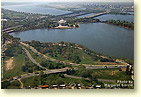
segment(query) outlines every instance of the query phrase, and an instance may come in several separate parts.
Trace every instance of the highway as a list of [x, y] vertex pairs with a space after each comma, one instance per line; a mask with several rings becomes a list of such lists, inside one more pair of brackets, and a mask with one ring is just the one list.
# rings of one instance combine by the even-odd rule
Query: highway
[[[76, 79], [81, 79], [90, 80], [92, 79], [86, 78], [75, 76], [64, 74], [65, 77], [75, 78]], [[104, 79], [97, 79], [98, 81], [111, 82], [116, 82], [116, 80], [112, 80]]]
[[[38, 76], [39, 75], [40, 71], [37, 72], [29, 73], [28, 74], [23, 74], [24, 75], [16, 76], [16, 77], [13, 77], [12, 81], [11, 79], [7, 79], [2, 81], [2, 83], [3, 81], [9, 81], [10, 80], [10, 82], [12, 82], [18, 80], [18, 79], [24, 79], [24, 78], [33, 77], [33, 76]], [[65, 73], [67, 71], [67, 69], [69, 69], [69, 68], [62, 68], [62, 69], [52, 69], [52, 70], [49, 70], [48, 69], [43, 71], [44, 74], [55, 74], [55, 73]], [[94, 66], [92, 66], [91, 68], [86, 67], [86, 69], [107, 69], [107, 68], [120, 68], [124, 66], [115, 67], [115, 66], [109, 66], [107, 68], [105, 68], [105, 66], [96, 66], [94, 65]], [[104, 81], [105, 80], [106, 81], [105, 79], [104, 80], [103, 79], [99, 79], [99, 80]], [[74, 70], [78, 70], [78, 68], [75, 68]], [[125, 66], [124, 67], [125, 67]], [[108, 80], [109, 81], [109, 80]]]
[[97, 17], [103, 15], [108, 14], [108, 12], [101, 12], [103, 13], [99, 13], [97, 14], [84, 17], [82, 18], [92, 18]]
[[[20, 47], [22, 47], [23, 51], [24, 50], [31, 61], [38, 66], [43, 69], [46, 69], [42, 72], [45, 74], [61, 73], [68, 71], [67, 70], [67, 69], [71, 69], [69, 68], [56, 69], [50, 70], [42, 66], [37, 62], [36, 62], [35, 58], [34, 60], [33, 58], [26, 48], [22, 46]], [[101, 69], [116, 68], [125, 68], [128, 66], [126, 65], [94, 65], [82, 64], [70, 63], [66, 63], [69, 64], [73, 66], [77, 66], [82, 65], [86, 67], [86, 69]], [[16, 80], [30, 77], [37, 76], [38, 76], [40, 71], [36, 72], [35, 72], [22, 75], [14, 77], [12, 78], [14, 79], [6, 79], [1, 82], [5, 81], [9, 81], [12, 82]], [[42, 54], [44, 57], [45, 58], [51, 61], [58, 62], [58, 63], [62, 63], [67, 64], [63, 61], [61, 61], [51, 58], [50, 58]], [[36, 53], [41, 54], [41, 53], [37, 51], [37, 50], [32, 47], [32, 50], [32, 51]], [[28, 44], [25, 44], [21, 42], [22, 45], [23, 45], [23, 44], [27, 46], [25, 47], [29, 47], [30, 47], [31, 50], [31, 48]], [[78, 68], [77, 67], [73, 70], [77, 70]]]
[[13, 32], [15, 28], [22, 27], [24, 25], [16, 25], [18, 26], [7, 28], [2, 30], [3, 33], [8, 33]]
[[24, 86], [21, 80], [19, 79], [17, 80], [20, 82], [21, 86], [20, 88], [24, 88], [22, 87]]
[[128, 66], [124, 65], [117, 65], [119, 66], [115, 65], [92, 65], [86, 66], [85, 64], [86, 69], [106, 69], [110, 68], [108, 69], [113, 68], [126, 68]]
[[74, 17], [83, 15], [93, 13], [91, 12], [73, 12], [71, 13], [70, 13], [59, 15], [56, 16], [59, 17], [57, 16], [61, 17]]
[[[39, 71], [37, 72], [36, 72], [25, 74], [18, 76], [13, 77], [13, 79], [8, 79], [1, 81], [3, 82], [4, 81], [8, 81], [13, 82], [17, 80], [26, 78], [35, 76], [39, 76], [40, 71]], [[63, 69], [58, 69], [48, 70], [44, 70], [43, 73], [46, 74], [50, 74], [57, 73], [66, 72], [68, 68], [61, 68]]]
[[43, 69], [48, 70], [48, 69], [42, 66], [37, 62], [36, 63], [35, 59], [33, 59], [31, 55], [27, 50], [26, 48], [22, 47], [23, 51], [24, 49], [26, 53], [29, 58], [32, 62], [38, 66]]
[[[28, 44], [21, 42], [19, 43], [29, 48], [35, 53], [40, 54], [38, 55], [42, 55], [42, 57], [53, 62], [55, 62], [59, 63], [68, 64], [73, 66], [77, 66], [82, 65], [86, 67], [88, 69], [99, 69], [104, 68], [105, 65], [93, 65], [83, 64], [71, 63], [62, 61], [55, 59], [49, 57], [43, 54], [42, 54], [39, 52], [34, 48]], [[126, 65], [117, 65], [119, 66], [115, 65], [108, 65], [108, 68], [113, 68], [126, 67]], [[30, 53], [26, 50], [26, 53], [27, 51], [29, 56]], [[30, 57], [28, 58], [31, 58], [31, 54]], [[25, 48], [24, 47], [24, 49], [25, 49]], [[33, 58], [32, 57], [32, 59], [33, 59]]]

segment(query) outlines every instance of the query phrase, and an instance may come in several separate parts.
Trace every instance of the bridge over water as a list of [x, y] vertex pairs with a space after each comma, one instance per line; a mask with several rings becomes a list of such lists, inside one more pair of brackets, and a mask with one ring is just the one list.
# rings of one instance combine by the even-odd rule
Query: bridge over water
[[18, 25], [16, 26], [7, 28], [2, 30], [2, 33], [8, 33], [13, 32], [15, 28], [22, 27], [24, 25]]
[[64, 14], [60, 15], [58, 15], [56, 16], [63, 17], [74, 17], [83, 15], [92, 13], [90, 12], [73, 12], [71, 13]]
[[103, 13], [99, 13], [92, 15], [84, 17], [82, 18], [92, 18], [96, 17], [110, 13], [108, 12], [101, 12]]

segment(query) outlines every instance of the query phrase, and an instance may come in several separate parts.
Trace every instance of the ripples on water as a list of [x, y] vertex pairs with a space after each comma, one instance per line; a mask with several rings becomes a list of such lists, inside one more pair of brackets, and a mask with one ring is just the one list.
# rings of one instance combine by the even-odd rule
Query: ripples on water
[[42, 7], [38, 6], [40, 3], [39, 4], [35, 3], [31, 4], [27, 4], [17, 5], [6, 6], [3, 6], [1, 7], [7, 9], [21, 12], [34, 13], [45, 14], [60, 15], [62, 14], [71, 13], [71, 11], [66, 11], [53, 8], [46, 7]]
[[38, 40], [36, 41], [47, 42], [61, 42], [59, 41], [71, 42], [84, 45], [92, 50], [103, 54], [119, 57], [123, 57], [133, 59], [134, 51], [134, 32], [131, 30], [112, 25], [110, 25], [102, 23], [90, 23], [88, 24], [80, 24], [80, 28], [74, 29], [67, 29], [63, 30], [59, 29], [52, 29], [48, 30], [46, 29], [40, 29], [25, 31], [17, 33], [11, 33], [14, 37], [18, 37], [22, 39], [21, 40], [25, 41]]
[[121, 20], [121, 21], [125, 20], [129, 22], [134, 22], [134, 16], [132, 15], [121, 15], [117, 14], [119, 15], [111, 14], [106, 14], [108, 15], [104, 15], [97, 17], [95, 18], [97, 18], [104, 21], [107, 20]]
[[[34, 40], [45, 42], [58, 42], [62, 41], [69, 42], [73, 42], [79, 44], [81, 44], [97, 52], [104, 54], [118, 57], [122, 57], [129, 58], [133, 60], [134, 52], [134, 31], [125, 29], [120, 27], [106, 24], [100, 23], [91, 23], [89, 24], [82, 24], [81, 23], [80, 28], [74, 29], [67, 29], [63, 30], [59, 29], [53, 29], [49, 30], [45, 29], [40, 29], [25, 31], [17, 33], [11, 33], [14, 37], [18, 37], [22, 39], [21, 40], [25, 41], [29, 41]], [[62, 14], [70, 13], [70, 11], [59, 10], [54, 8], [42, 7], [36, 6], [39, 4], [24, 4], [22, 5], [2, 6], [2, 8], [5, 8], [10, 10], [26, 12], [34, 13], [47, 14], [59, 15]], [[97, 17], [95, 17], [101, 20], [109, 20], [111, 19], [116, 20], [120, 19], [121, 20], [126, 20], [130, 22], [134, 22], [134, 16], [132, 15], [120, 15], [109, 14]], [[86, 14], [88, 15], [78, 16], [80, 17], [84, 17], [93, 14]]]

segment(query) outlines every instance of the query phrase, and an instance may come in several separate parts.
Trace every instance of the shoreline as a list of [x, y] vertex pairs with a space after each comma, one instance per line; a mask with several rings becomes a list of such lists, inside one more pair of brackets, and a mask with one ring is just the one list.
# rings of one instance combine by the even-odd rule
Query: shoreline
[[60, 26], [60, 25], [56, 27], [52, 27], [51, 29], [68, 29], [79, 28], [80, 26], [81, 25], [77, 24], [78, 26], [77, 28], [74, 24], [73, 27], [65, 26]]
[[117, 25], [110, 23], [105, 22], [103, 23], [108, 24], [118, 26], [129, 30], [133, 30], [134, 32], [134, 29], [126, 27], [119, 25]]

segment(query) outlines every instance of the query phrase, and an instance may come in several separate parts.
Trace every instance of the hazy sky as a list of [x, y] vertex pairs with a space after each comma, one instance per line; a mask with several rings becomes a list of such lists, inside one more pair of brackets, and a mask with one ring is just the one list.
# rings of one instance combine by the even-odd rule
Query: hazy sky
[[90, 2], [132, 2], [135, 0], [2, 0], [2, 2], [79, 2], [83, 1], [82, 2], [84, 1], [87, 2], [85, 1]]

